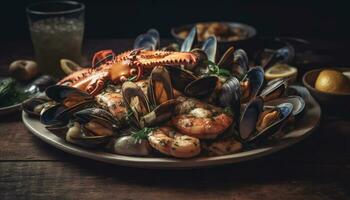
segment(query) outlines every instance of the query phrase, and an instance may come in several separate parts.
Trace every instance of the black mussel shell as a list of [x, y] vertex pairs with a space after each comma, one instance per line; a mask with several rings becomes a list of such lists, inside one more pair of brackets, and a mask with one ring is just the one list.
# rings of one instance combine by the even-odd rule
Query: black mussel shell
[[260, 113], [263, 111], [263, 102], [262, 98], [258, 97], [249, 102], [243, 110], [239, 123], [239, 134], [240, 138], [242, 141], [246, 141], [250, 139], [255, 132], [256, 128], [256, 125], [258, 121]]
[[207, 38], [202, 47], [202, 50], [206, 53], [208, 60], [214, 63], [215, 63], [215, 61], [217, 50], [217, 40], [215, 36], [214, 35]]
[[159, 33], [158, 31], [154, 29], [150, 29], [147, 33], [139, 35], [135, 40], [134, 45], [134, 49], [140, 49], [151, 50], [155, 50], [159, 48]]
[[185, 70], [178, 67], [167, 67], [168, 72], [169, 71], [171, 79], [172, 85], [175, 89], [181, 92], [184, 92], [186, 86], [193, 81], [197, 79], [197, 77], [193, 75], [190, 71]]
[[231, 76], [233, 77], [228, 78], [222, 86], [219, 96], [219, 105], [223, 107], [230, 107], [237, 118], [240, 116], [240, 107], [241, 89], [239, 80], [235, 77]]
[[40, 117], [40, 113], [35, 112], [34, 110], [37, 106], [42, 105], [48, 102], [48, 100], [43, 98], [39, 98], [33, 97], [31, 98], [26, 100], [22, 102], [22, 109], [29, 115], [33, 117]]
[[191, 30], [186, 38], [182, 44], [180, 50], [182, 52], [188, 52], [193, 48], [196, 43], [198, 43], [197, 30], [196, 26], [194, 26]]
[[249, 99], [255, 98], [260, 92], [262, 89], [264, 85], [265, 78], [264, 77], [264, 70], [260, 67], [254, 67], [249, 70], [246, 75], [243, 79], [243, 81], [249, 81], [250, 85], [250, 93]]
[[120, 128], [121, 126], [120, 122], [109, 112], [103, 109], [97, 108], [87, 108], [74, 113], [74, 115], [78, 120], [78, 121], [82, 123], [86, 123], [92, 120], [93, 119], [103, 121], [109, 124], [114, 128]]
[[48, 87], [45, 92], [48, 97], [53, 100], [60, 103], [67, 99], [70, 95], [77, 95], [81, 96], [82, 101], [90, 101], [94, 99], [93, 96], [87, 93], [76, 88], [71, 87], [62, 85], [55, 85]]
[[147, 91], [148, 98], [151, 104], [151, 106], [155, 107], [163, 103], [164, 102], [174, 98], [173, 89], [170, 76], [169, 77], [169, 72], [163, 67], [157, 67], [152, 70], [149, 80], [148, 89], [148, 93]]
[[284, 124], [292, 113], [293, 109], [293, 105], [290, 103], [283, 103], [276, 106], [279, 109], [280, 113], [280, 119], [275, 122], [263, 130], [259, 132], [256, 131], [254, 135], [252, 135], [248, 140], [250, 141], [248, 142], [259, 141], [257, 140], [262, 141], [268, 138], [276, 133]]
[[218, 79], [218, 77], [214, 76], [205, 76], [193, 81], [186, 86], [184, 92], [186, 96], [200, 99], [208, 97], [213, 93], [216, 87]]
[[177, 103], [178, 102], [174, 99], [171, 99], [163, 103], [158, 106], [151, 112], [142, 117], [141, 118], [140, 122], [144, 127], [149, 126], [153, 126], [159, 124], [166, 121], [170, 119], [173, 113], [173, 111]]
[[287, 84], [287, 80], [285, 79], [275, 79], [267, 83], [266, 87], [261, 91], [260, 95], [265, 101], [274, 99], [278, 98], [282, 96], [286, 93]]
[[305, 102], [303, 98], [299, 96], [292, 95], [290, 96], [284, 97], [272, 100], [265, 103], [265, 105], [270, 106], [276, 106], [283, 103], [291, 103], [293, 106], [292, 116], [296, 117], [302, 114], [305, 108]]

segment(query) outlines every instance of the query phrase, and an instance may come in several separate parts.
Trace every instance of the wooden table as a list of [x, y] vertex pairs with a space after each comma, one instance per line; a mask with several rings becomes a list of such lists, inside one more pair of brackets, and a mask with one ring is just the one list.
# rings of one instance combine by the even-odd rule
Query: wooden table
[[[174, 170], [151, 170], [122, 167], [76, 157], [61, 151], [43, 142], [27, 131], [21, 121], [20, 113], [0, 117], [0, 199], [134, 199], [223, 199], [246, 200], [257, 199], [306, 200], [350, 199], [350, 121], [344, 120], [323, 120], [319, 128], [308, 138], [300, 143], [278, 153], [257, 160], [211, 168], [178, 171]], [[5, 68], [11, 60], [19, 58], [30, 58], [32, 54], [30, 43], [23, 41], [2, 44], [0, 58], [1, 74], [5, 74]], [[87, 41], [84, 48], [85, 55], [91, 55], [95, 51], [107, 48], [114, 48], [117, 52], [131, 47], [131, 40], [97, 40], [95, 41]]]

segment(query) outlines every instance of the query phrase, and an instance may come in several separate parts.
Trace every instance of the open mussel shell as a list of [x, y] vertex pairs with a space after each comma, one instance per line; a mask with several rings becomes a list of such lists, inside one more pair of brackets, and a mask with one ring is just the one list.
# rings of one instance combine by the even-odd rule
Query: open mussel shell
[[62, 103], [65, 101], [71, 99], [69, 98], [73, 98], [78, 102], [82, 102], [91, 101], [95, 98], [93, 96], [87, 93], [76, 88], [71, 87], [62, 85], [54, 85], [49, 87], [48, 87], [45, 92], [47, 96], [48, 97], [53, 100], [57, 102]]
[[215, 61], [217, 50], [217, 40], [215, 36], [213, 35], [207, 38], [202, 47], [202, 50], [206, 53], [208, 60], [214, 63], [215, 63]]
[[274, 79], [266, 84], [266, 87], [261, 91], [260, 96], [265, 100], [263, 101], [268, 101], [284, 96], [286, 92], [287, 84], [287, 80], [285, 79]]
[[235, 116], [240, 116], [240, 105], [241, 91], [240, 82], [237, 78], [232, 76], [233, 77], [229, 77], [222, 86], [220, 91], [219, 98], [219, 105], [223, 107], [230, 107], [232, 110]]
[[134, 49], [142, 49], [140, 48], [147, 50], [155, 50], [159, 48], [160, 42], [159, 32], [158, 31], [154, 29], [150, 29], [147, 33], [139, 35], [135, 40], [134, 45]]
[[47, 109], [41, 113], [40, 120], [43, 124], [47, 125], [58, 124], [67, 124], [72, 117], [74, 113], [78, 112], [78, 111], [90, 106], [90, 102], [86, 102], [82, 101], [82, 102], [77, 103], [72, 106], [68, 107], [63, 104], [58, 104]]
[[109, 112], [103, 109], [97, 108], [87, 108], [74, 113], [75, 119], [76, 117], [79, 122], [86, 123], [92, 120], [92, 119], [104, 122], [110, 124], [110, 125], [113, 129], [117, 129], [121, 127], [121, 125], [119, 121]]
[[239, 121], [239, 135], [241, 140], [243, 141], [247, 141], [254, 133], [256, 129], [256, 124], [259, 118], [260, 113], [263, 111], [263, 99], [258, 97], [249, 102], [245, 107], [242, 112], [241, 117]]
[[51, 101], [46, 98], [34, 97], [31, 98], [26, 100], [22, 102], [22, 108], [26, 113], [32, 117], [40, 117], [41, 114], [44, 109], [47, 109], [55, 104]]
[[147, 91], [148, 98], [152, 106], [157, 106], [169, 100], [174, 98], [173, 89], [171, 81], [171, 79], [167, 70], [163, 67], [157, 67], [152, 70], [149, 80], [148, 89], [148, 93]]
[[266, 106], [276, 106], [283, 103], [290, 103], [293, 105], [292, 116], [296, 117], [302, 114], [305, 108], [305, 102], [303, 98], [299, 96], [292, 95], [290, 96], [284, 97], [272, 100], [265, 103]]
[[[251, 99], [255, 98], [258, 95], [262, 89], [264, 85], [265, 78], [264, 77], [264, 70], [260, 67], [254, 67], [249, 70], [245, 76], [242, 81], [248, 81], [249, 83], [249, 88], [248, 86], [249, 92], [248, 101]], [[242, 92], [244, 92], [243, 90]]]
[[235, 50], [234, 47], [231, 47], [226, 50], [226, 51], [222, 56], [217, 64], [219, 66], [226, 69], [231, 70], [231, 68], [233, 64], [234, 58], [234, 54]]
[[181, 46], [180, 51], [183, 52], [188, 52], [193, 48], [196, 43], [198, 43], [197, 30], [196, 26], [194, 26], [191, 30], [188, 35], [185, 39]]
[[190, 71], [182, 69], [178, 67], [167, 67], [167, 69], [170, 74], [172, 86], [177, 90], [181, 92], [183, 92], [188, 84], [197, 79], [197, 77], [193, 75]]
[[71, 116], [67, 110], [67, 108], [59, 104], [56, 105], [51, 107], [42, 113], [40, 117], [40, 121], [45, 125], [62, 124], [67, 124], [69, 121], [70, 116]]
[[70, 125], [66, 134], [66, 139], [67, 141], [78, 145], [81, 146], [89, 148], [94, 148], [107, 144], [109, 140], [110, 140], [112, 136], [110, 135], [92, 135], [86, 134], [86, 133], [82, 125], [78, 122], [74, 122], [74, 123]]
[[47, 75], [41, 75], [32, 82], [27, 86], [24, 89], [26, 93], [35, 94], [39, 93], [37, 92], [41, 92], [45, 91], [46, 88], [53, 85], [57, 82], [57, 80], [51, 76]]
[[295, 57], [295, 51], [293, 47], [289, 45], [288, 45], [286, 46], [285, 46], [272, 52], [267, 59], [267, 61], [263, 64], [263, 68], [265, 69], [274, 65], [278, 63], [283, 63], [288, 64], [292, 62]]
[[140, 121], [141, 127], [153, 126], [159, 124], [166, 121], [170, 119], [173, 113], [173, 111], [177, 103], [178, 102], [174, 99], [171, 99], [159, 105], [153, 110], [149, 113], [141, 117]]
[[[140, 87], [137, 86], [134, 82], [128, 81], [123, 83], [122, 87], [123, 99], [125, 103], [125, 104], [132, 113], [133, 114], [131, 118], [135, 124], [136, 126], [140, 126], [139, 121], [140, 123], [140, 118], [145, 115], [151, 111], [150, 104], [147, 98], [143, 92]], [[141, 128], [143, 127], [138, 127]]]
[[246, 73], [248, 70], [249, 66], [249, 62], [247, 54], [243, 49], [236, 49], [238, 50], [234, 51], [234, 65], [232, 69], [232, 71], [233, 73], [241, 76], [241, 75]]
[[276, 106], [280, 113], [280, 119], [271, 124], [271, 125], [260, 131], [256, 131], [254, 135], [252, 135], [249, 139], [248, 138], [249, 142], [260, 140], [260, 141], [268, 138], [276, 133], [284, 124], [292, 113], [293, 109], [293, 105], [290, 103], [282, 103]]
[[192, 71], [196, 76], [200, 76], [205, 75], [209, 73], [209, 69], [208, 60], [209, 59], [207, 53], [203, 50], [198, 48], [194, 48], [196, 49], [191, 50], [191, 53], [195, 54], [199, 61], [198, 62], [195, 66], [190, 66], [186, 67], [186, 69]]
[[186, 96], [190, 97], [194, 97], [200, 99], [202, 99], [210, 96], [214, 91], [215, 90], [218, 79], [218, 77], [214, 76], [204, 76], [206, 77], [197, 78], [199, 79], [193, 81], [186, 86], [184, 92]]
[[259, 116], [263, 111], [264, 107], [262, 98], [258, 97], [249, 103], [242, 114], [239, 125], [239, 135], [241, 140], [245, 142], [252, 142], [261, 141], [268, 138], [277, 132], [283, 125], [287, 120], [292, 113], [293, 109], [293, 105], [290, 103], [281, 103], [273, 108], [278, 110], [279, 119], [273, 122], [273, 123], [262, 130], [258, 131], [256, 128], [257, 123], [259, 120]]

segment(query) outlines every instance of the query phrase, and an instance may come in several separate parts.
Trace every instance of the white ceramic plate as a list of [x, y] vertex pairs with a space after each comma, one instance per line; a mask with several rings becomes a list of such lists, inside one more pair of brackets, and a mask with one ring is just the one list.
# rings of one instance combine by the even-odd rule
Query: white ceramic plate
[[254, 159], [268, 155], [283, 149], [300, 141], [310, 134], [318, 124], [321, 116], [321, 111], [319, 105], [309, 93], [306, 88], [299, 86], [292, 86], [300, 92], [306, 103], [305, 110], [303, 114], [297, 121], [294, 129], [286, 133], [284, 137], [277, 143], [262, 147], [242, 151], [234, 154], [222, 156], [187, 159], [180, 159], [161, 157], [135, 157], [119, 155], [97, 150], [92, 150], [83, 148], [69, 143], [46, 129], [37, 119], [31, 118], [25, 113], [23, 112], [22, 116], [24, 124], [32, 133], [48, 143], [64, 151], [74, 155], [105, 162], [112, 163], [118, 165], [129, 166], [143, 168], [171, 168], [175, 169], [186, 168], [195, 168], [219, 165], [241, 162], [248, 160]]

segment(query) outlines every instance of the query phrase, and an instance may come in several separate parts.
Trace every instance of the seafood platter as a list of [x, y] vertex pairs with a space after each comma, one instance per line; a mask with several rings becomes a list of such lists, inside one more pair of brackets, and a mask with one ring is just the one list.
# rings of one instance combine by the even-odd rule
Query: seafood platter
[[[269, 66], [255, 66], [249, 62], [247, 54], [243, 49], [230, 48], [218, 59], [217, 48], [217, 40], [215, 36], [209, 37], [199, 46], [195, 27], [193, 28], [181, 45], [160, 46], [159, 33], [153, 29], [137, 37], [134, 44], [134, 49], [117, 54], [111, 50], [98, 51], [94, 56], [90, 67], [84, 68], [76, 67], [70, 70], [66, 69], [67, 75], [56, 84], [47, 88], [43, 93], [23, 102], [23, 120], [28, 129], [43, 140], [56, 147], [72, 154], [114, 164], [147, 168], [189, 168], [210, 166], [244, 161], [267, 155], [287, 147], [307, 137], [317, 125], [320, 118], [320, 108], [304, 87], [291, 85], [291, 77], [276, 78], [271, 80], [266, 80], [265, 71]], [[272, 55], [275, 63], [284, 62], [280, 55]]]

